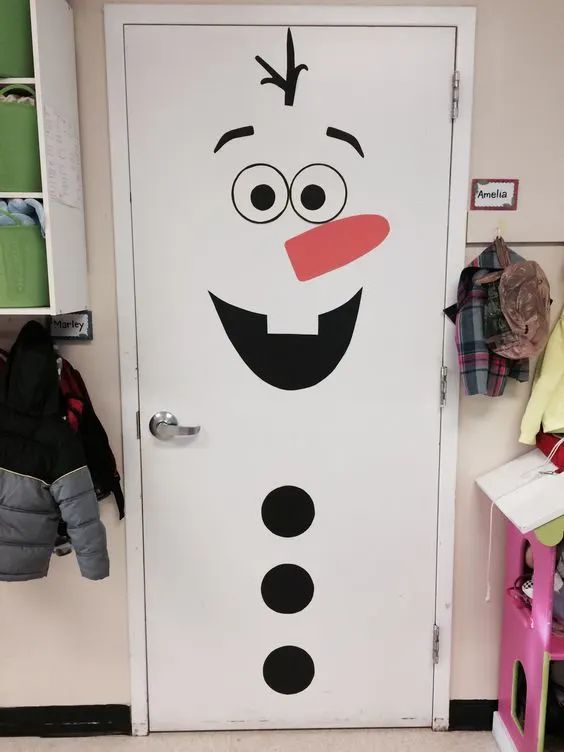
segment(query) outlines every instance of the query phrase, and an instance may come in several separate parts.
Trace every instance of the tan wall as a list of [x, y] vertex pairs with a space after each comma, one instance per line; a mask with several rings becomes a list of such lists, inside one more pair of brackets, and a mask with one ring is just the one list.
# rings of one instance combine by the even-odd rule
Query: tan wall
[[[0, 706], [129, 702], [128, 658], [124, 534], [112, 503], [103, 503], [103, 518], [108, 529], [112, 562], [112, 578], [99, 584], [80, 580], [72, 557], [54, 561], [48, 581], [0, 586]], [[557, 97], [564, 58], [564, 4], [559, 0], [480, 0], [475, 3], [433, 1], [413, 5], [479, 5], [472, 174], [479, 177], [529, 177], [522, 187], [528, 197], [542, 195], [542, 182], [562, 155], [564, 108]], [[456, 698], [492, 698], [496, 696], [497, 646], [499, 635], [502, 558], [502, 525], [498, 518], [495, 523], [492, 603], [484, 603], [489, 509], [476, 492], [472, 479], [521, 451], [516, 441], [518, 423], [528, 394], [527, 386], [512, 385], [505, 397], [496, 401], [478, 398], [462, 399], [457, 500], [453, 675], [452, 696]], [[74, 0], [91, 297], [96, 338], [92, 344], [68, 347], [74, 363], [83, 371], [96, 407], [118, 456], [120, 452], [120, 407], [115, 290], [102, 9], [104, 0]], [[560, 246], [527, 247], [526, 252], [545, 267], [553, 285], [554, 309], [558, 313], [564, 301], [564, 255]], [[546, 240], [541, 231], [553, 216], [539, 221], [540, 206], [532, 199], [525, 204], [515, 227], [527, 229], [527, 240]], [[3, 336], [13, 323], [3, 322]], [[477, 233], [490, 231], [474, 224]], [[535, 156], [540, 147], [542, 159]]]

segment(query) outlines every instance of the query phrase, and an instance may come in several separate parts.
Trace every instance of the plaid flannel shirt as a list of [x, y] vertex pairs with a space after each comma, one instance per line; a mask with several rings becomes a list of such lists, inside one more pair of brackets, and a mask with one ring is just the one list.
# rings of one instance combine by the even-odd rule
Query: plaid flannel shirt
[[[461, 275], [458, 288], [458, 299], [455, 308], [456, 341], [460, 370], [466, 394], [471, 395], [479, 394], [493, 397], [502, 395], [509, 377], [521, 382], [527, 382], [529, 378], [529, 359], [512, 360], [499, 355], [490, 350], [484, 338], [484, 310], [487, 297], [487, 290], [476, 282], [488, 273], [501, 268], [494, 245], [487, 248], [464, 269]], [[520, 256], [510, 250], [511, 263], [523, 260]]]

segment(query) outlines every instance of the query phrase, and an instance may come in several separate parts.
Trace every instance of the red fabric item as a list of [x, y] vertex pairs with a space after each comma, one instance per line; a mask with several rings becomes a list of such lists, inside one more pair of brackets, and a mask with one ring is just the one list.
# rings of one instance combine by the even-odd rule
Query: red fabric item
[[85, 405], [85, 402], [81, 388], [74, 375], [73, 369], [67, 361], [63, 359], [60, 380], [60, 389], [64, 402], [67, 420], [74, 433], [78, 432]]
[[[536, 446], [548, 457], [555, 446], [563, 437], [555, 434], [546, 434], [542, 430], [537, 434], [536, 441]], [[558, 468], [557, 472], [560, 473], [564, 470], [564, 442], [556, 451], [554, 455], [551, 459], [551, 462]]]

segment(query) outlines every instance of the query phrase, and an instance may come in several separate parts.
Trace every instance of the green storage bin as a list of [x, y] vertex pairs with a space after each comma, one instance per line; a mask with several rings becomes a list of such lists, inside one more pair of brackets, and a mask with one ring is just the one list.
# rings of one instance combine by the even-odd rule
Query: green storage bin
[[[24, 225], [19, 223], [15, 225], [0, 226], [0, 308], [24, 308], [49, 307], [48, 277], [45, 240], [42, 236], [39, 225]], [[14, 216], [0, 209], [0, 212], [9, 216]]]
[[34, 72], [30, 13], [30, 0], [0, 0], [0, 77], [9, 77], [26, 78], [33, 77]]
[[[0, 192], [41, 192], [40, 158], [39, 151], [37, 117], [36, 107], [31, 103], [0, 102]], [[31, 87], [20, 85], [11, 85], [0, 88], [0, 95], [18, 92], [35, 96], [35, 92]]]

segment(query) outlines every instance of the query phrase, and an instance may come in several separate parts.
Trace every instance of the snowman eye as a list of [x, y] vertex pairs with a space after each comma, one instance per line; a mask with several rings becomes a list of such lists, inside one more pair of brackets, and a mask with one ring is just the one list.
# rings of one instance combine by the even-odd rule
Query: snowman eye
[[232, 188], [232, 200], [235, 208], [240, 215], [252, 223], [266, 223], [274, 221], [284, 212], [289, 200], [289, 189], [287, 181], [280, 171], [268, 164], [253, 164], [243, 169], [234, 180]]
[[298, 215], [306, 221], [316, 224], [326, 223], [335, 218], [342, 212], [347, 200], [347, 187], [343, 178], [335, 168], [325, 164], [311, 164], [300, 170], [292, 181], [290, 193], [292, 206]]

